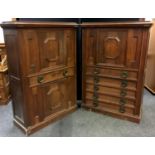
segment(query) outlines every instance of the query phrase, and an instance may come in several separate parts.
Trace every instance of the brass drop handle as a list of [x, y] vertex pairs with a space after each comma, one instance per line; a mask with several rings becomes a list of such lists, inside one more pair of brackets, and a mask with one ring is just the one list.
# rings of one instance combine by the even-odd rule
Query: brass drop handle
[[98, 83], [99, 82], [99, 78], [97, 77], [94, 78], [95, 83]]
[[121, 97], [125, 97], [127, 94], [128, 93], [124, 90], [123, 89], [120, 93]]
[[120, 99], [120, 105], [125, 105], [126, 104], [126, 100], [124, 99]]
[[98, 105], [98, 101], [93, 101], [94, 108], [95, 107], [99, 106]]
[[42, 83], [42, 82], [44, 79], [44, 77], [42, 76], [38, 76], [37, 81], [39, 82], [37, 83]]
[[63, 75], [66, 79], [68, 71], [66, 70], [63, 71]]
[[120, 112], [121, 113], [125, 113], [125, 107], [122, 105], [121, 105], [119, 110]]
[[95, 88], [95, 91], [97, 91], [99, 90], [99, 87], [95, 86], [94, 90]]
[[100, 73], [99, 70], [95, 70], [94, 73], [95, 75]]
[[127, 71], [123, 71], [121, 74], [122, 79], [123, 78], [127, 78], [128, 76], [128, 72]]
[[95, 95], [93, 98], [93, 103], [94, 107], [97, 107], [98, 105], [98, 96]]
[[128, 83], [128, 81], [123, 80], [121, 84], [122, 87], [127, 87]]
[[96, 95], [94, 95], [93, 99], [96, 100], [98, 99], [98, 96]]

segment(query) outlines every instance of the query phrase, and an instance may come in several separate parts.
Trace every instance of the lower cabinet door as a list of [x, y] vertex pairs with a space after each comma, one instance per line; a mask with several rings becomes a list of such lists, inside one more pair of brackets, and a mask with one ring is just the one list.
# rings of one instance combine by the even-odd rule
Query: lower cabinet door
[[66, 110], [67, 110], [74, 105], [75, 105], [75, 91], [74, 86], [75, 88], [74, 78], [69, 77], [67, 78], [66, 78], [59, 80], [55, 82], [51, 82], [44, 84], [40, 85], [39, 87], [41, 95], [41, 99], [43, 106], [44, 114], [44, 118], [45, 118], [51, 115], [58, 113], [62, 111], [62, 112]]

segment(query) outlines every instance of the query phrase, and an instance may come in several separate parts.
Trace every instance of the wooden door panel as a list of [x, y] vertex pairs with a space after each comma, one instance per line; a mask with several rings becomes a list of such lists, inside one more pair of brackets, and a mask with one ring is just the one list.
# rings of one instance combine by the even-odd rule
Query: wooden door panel
[[98, 45], [98, 49], [96, 57], [96, 64], [98, 65], [102, 64], [106, 64], [110, 66], [125, 66], [126, 62], [126, 51], [125, 53], [126, 47], [126, 40], [127, 32], [126, 30], [116, 29], [98, 29], [98, 40], [99, 38]]
[[39, 88], [40, 87], [36, 87], [37, 86], [33, 87], [29, 87], [28, 89], [25, 90], [28, 91], [27, 96], [28, 94], [27, 103], [28, 101], [27, 107], [29, 107], [29, 110], [27, 111], [29, 119], [27, 120], [29, 120], [29, 124], [33, 125], [38, 123], [44, 120], [43, 106], [41, 98], [41, 92]]
[[26, 74], [26, 75], [38, 72], [40, 67], [39, 64], [39, 58], [38, 60], [39, 55], [39, 51], [38, 44], [37, 35], [36, 31], [32, 30], [28, 30], [26, 31], [22, 31], [21, 40], [22, 38], [25, 45], [24, 48], [23, 46], [20, 48], [23, 48], [23, 61], [25, 63], [24, 67], [25, 67], [24, 71], [25, 70], [24, 74]]
[[26, 93], [29, 95], [28, 100], [27, 102], [32, 104], [27, 107], [31, 106], [31, 110], [28, 110], [29, 116], [30, 117], [29, 120], [32, 120], [28, 123], [32, 125], [33, 125], [38, 123], [42, 121], [47, 117], [63, 110], [67, 110], [75, 106], [76, 97], [75, 76], [71, 76], [73, 77], [68, 77], [64, 79], [58, 80], [55, 82], [50, 82], [45, 84], [43, 83], [37, 86], [28, 87], [31, 88], [26, 90], [32, 93]]
[[127, 61], [126, 66], [132, 68], [138, 68], [140, 64], [140, 56], [141, 48], [142, 38], [141, 40], [142, 36], [142, 30], [140, 29], [132, 29], [128, 31], [128, 35], [127, 50]]
[[76, 46], [75, 39], [75, 32], [71, 29], [68, 29], [64, 30], [64, 49], [66, 52], [65, 51], [66, 55], [66, 60], [65, 60], [67, 65], [70, 66], [75, 66], [76, 56], [75, 57], [76, 52], [74, 51], [76, 51], [76, 47], [75, 44]]
[[66, 108], [67, 108], [67, 88], [66, 81], [64, 80], [60, 80], [62, 81], [58, 81], [54, 83], [50, 83], [41, 85], [40, 87], [42, 98], [42, 102], [44, 105], [44, 113], [45, 117], [46, 117], [57, 112], [62, 110]]
[[38, 31], [39, 46], [40, 50], [40, 64], [41, 70], [44, 69], [46, 69], [50, 67], [57, 67], [66, 65], [66, 54], [64, 48], [64, 34], [63, 30], [42, 30]]
[[84, 46], [83, 44], [84, 50], [84, 51], [88, 51], [85, 53], [86, 64], [89, 65], [95, 65], [95, 58], [96, 58], [95, 54], [97, 51], [97, 32], [96, 30], [88, 29], [83, 31], [83, 36], [86, 36], [82, 39], [85, 39], [83, 40]]

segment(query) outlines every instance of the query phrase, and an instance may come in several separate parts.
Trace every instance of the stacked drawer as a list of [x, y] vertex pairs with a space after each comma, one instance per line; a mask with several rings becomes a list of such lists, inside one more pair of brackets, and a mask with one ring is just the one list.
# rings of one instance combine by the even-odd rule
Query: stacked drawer
[[135, 70], [131, 70], [123, 68], [119, 68], [101, 67], [103, 68], [95, 67], [87, 67], [86, 72], [86, 85], [85, 83], [86, 89], [86, 95], [85, 99], [86, 103], [87, 104], [94, 107], [95, 108], [103, 108], [107, 110], [113, 110], [122, 113], [134, 114], [135, 104], [136, 100], [136, 96], [137, 76], [137, 71]]

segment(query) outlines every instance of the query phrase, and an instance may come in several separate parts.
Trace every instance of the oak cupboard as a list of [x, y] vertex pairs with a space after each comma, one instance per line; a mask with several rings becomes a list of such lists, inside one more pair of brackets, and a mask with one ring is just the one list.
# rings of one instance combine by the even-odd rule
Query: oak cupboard
[[76, 108], [76, 44], [76, 23], [50, 23], [46, 22], [42, 23], [32, 22], [6, 22], [1, 25], [4, 30], [5, 43], [7, 48], [8, 62], [10, 81], [11, 92], [13, 104], [14, 123], [22, 129], [27, 134], [32, 133], [38, 129], [50, 123], [75, 110]]
[[83, 56], [83, 107], [88, 109], [106, 114], [123, 119], [126, 119], [135, 122], [140, 122], [141, 112], [142, 99], [143, 93], [144, 73], [146, 58], [148, 44], [149, 34], [149, 29], [152, 23], [146, 22], [123, 22], [121, 23], [84, 23], [82, 24]]

